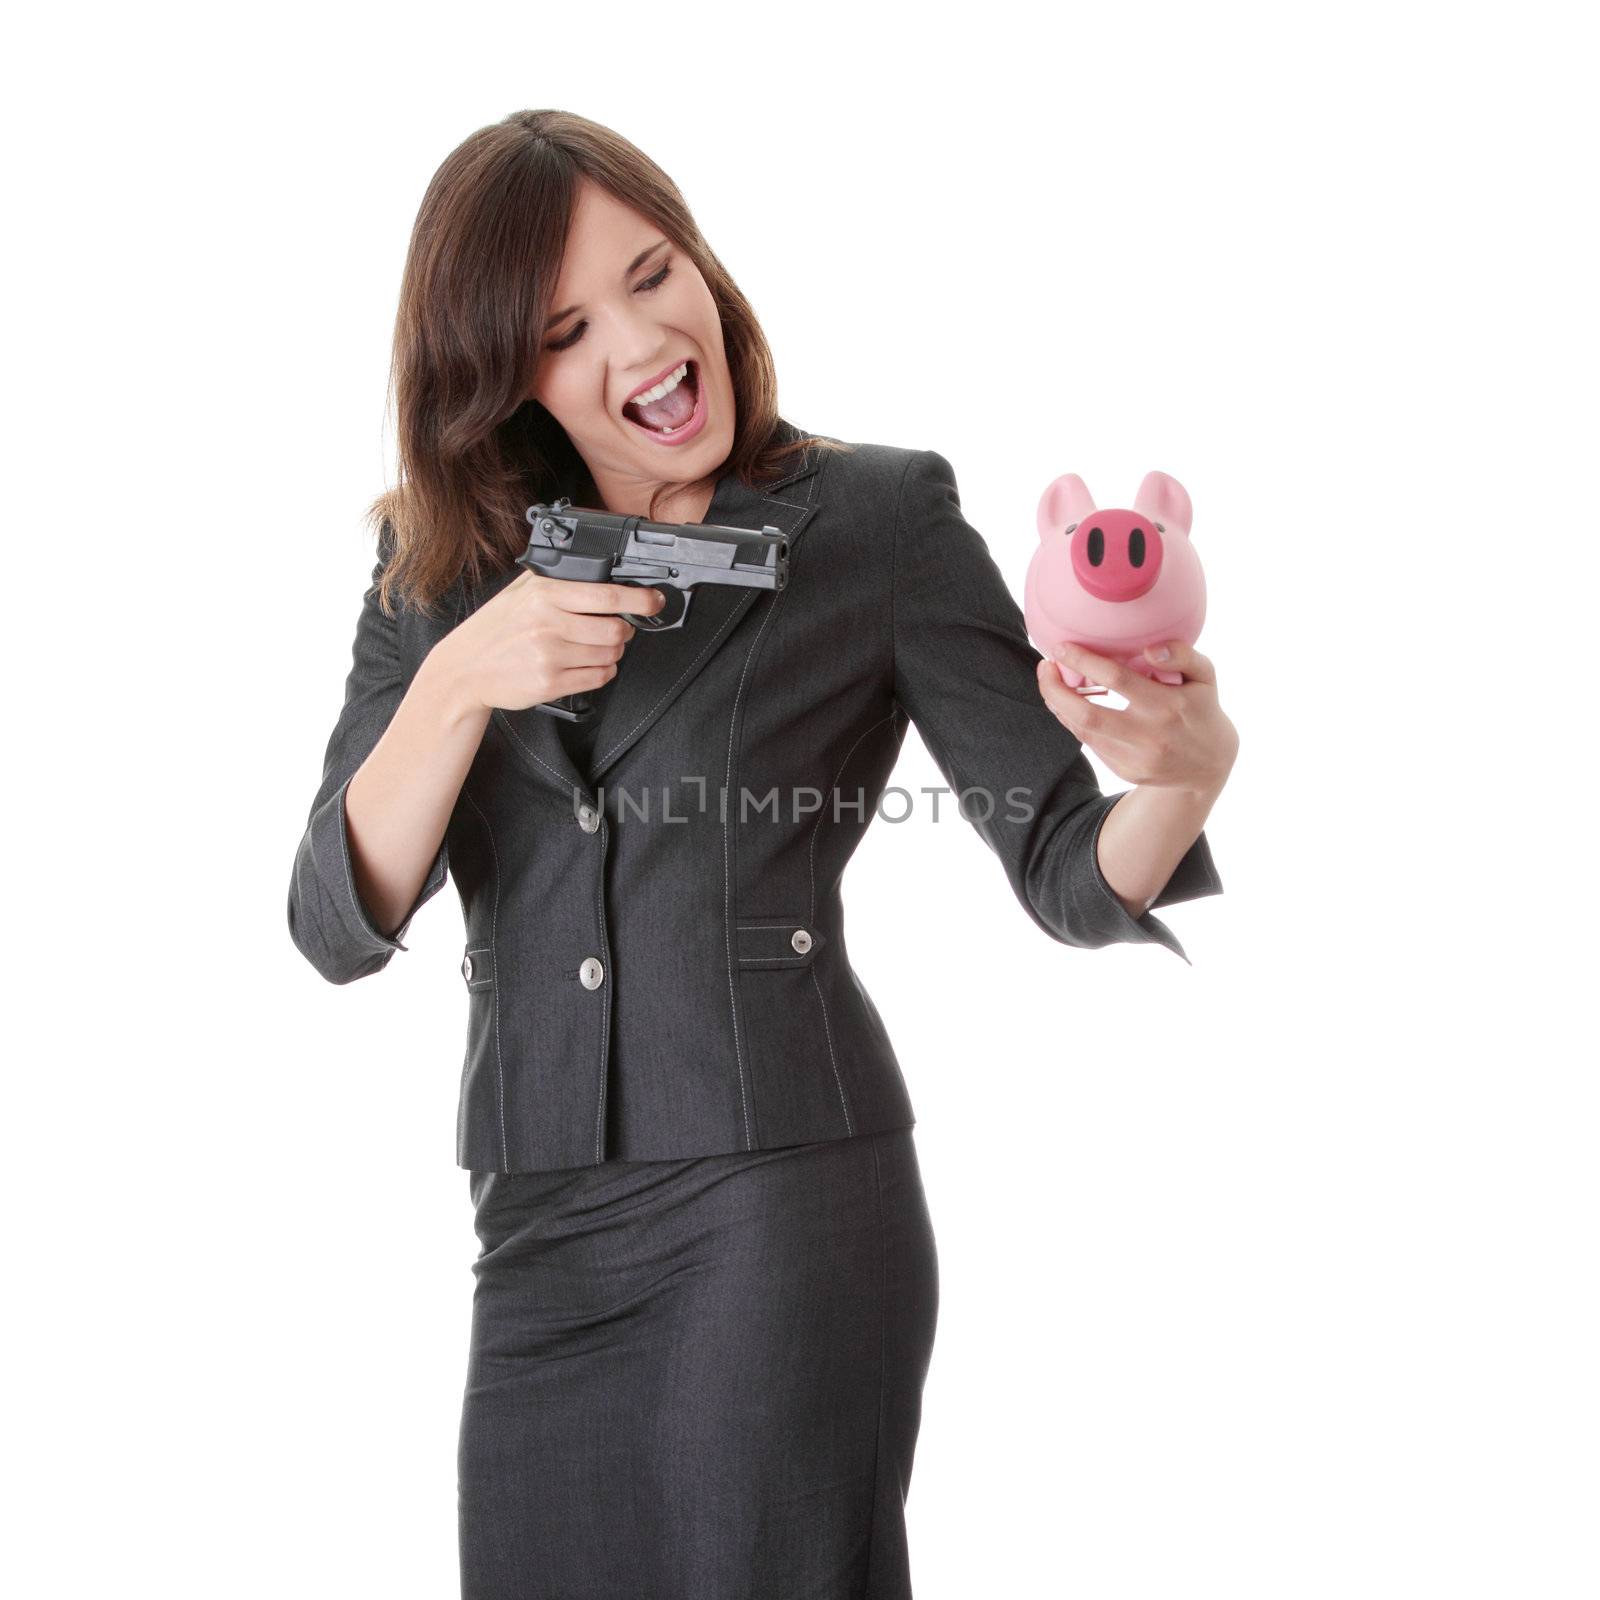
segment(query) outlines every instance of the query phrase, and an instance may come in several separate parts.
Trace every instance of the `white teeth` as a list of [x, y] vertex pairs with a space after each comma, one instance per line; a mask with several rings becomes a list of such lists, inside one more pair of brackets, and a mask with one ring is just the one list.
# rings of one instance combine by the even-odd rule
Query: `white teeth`
[[663, 397], [677, 387], [687, 374], [688, 364], [686, 360], [676, 370], [654, 387], [632, 397], [627, 403], [641, 407]]

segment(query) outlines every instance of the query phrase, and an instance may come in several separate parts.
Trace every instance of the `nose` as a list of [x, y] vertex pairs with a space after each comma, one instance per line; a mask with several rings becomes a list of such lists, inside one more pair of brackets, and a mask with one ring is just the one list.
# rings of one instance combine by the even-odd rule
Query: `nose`
[[1115, 602], [1133, 601], [1151, 590], [1161, 570], [1164, 548], [1163, 536], [1154, 522], [1132, 511], [1094, 512], [1070, 531], [1072, 570], [1082, 589], [1099, 599]]

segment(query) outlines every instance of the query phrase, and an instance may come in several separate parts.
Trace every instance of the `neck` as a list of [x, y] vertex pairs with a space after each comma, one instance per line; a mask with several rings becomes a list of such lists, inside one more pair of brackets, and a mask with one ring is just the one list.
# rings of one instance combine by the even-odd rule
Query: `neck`
[[[715, 492], [715, 484], [675, 490], [662, 497], [659, 502], [655, 520], [674, 523], [699, 523], [705, 519]], [[606, 509], [624, 515], [646, 515], [647, 494], [636, 505], [614, 506], [607, 503]]]

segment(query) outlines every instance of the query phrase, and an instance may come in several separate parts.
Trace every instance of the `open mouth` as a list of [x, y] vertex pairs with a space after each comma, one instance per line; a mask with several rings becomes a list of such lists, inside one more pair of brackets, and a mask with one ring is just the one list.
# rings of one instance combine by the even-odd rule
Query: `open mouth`
[[643, 407], [632, 399], [622, 406], [624, 419], [655, 438], [668, 443], [683, 437], [704, 418], [698, 363], [689, 357], [669, 377], [670, 388]]

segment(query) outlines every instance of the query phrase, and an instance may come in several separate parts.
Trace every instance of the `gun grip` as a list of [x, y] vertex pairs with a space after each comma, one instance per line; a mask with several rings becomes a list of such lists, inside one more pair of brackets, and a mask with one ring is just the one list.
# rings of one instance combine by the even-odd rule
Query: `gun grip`
[[582, 692], [558, 698], [551, 702], [536, 704], [535, 709], [568, 721], [585, 722], [593, 715], [594, 707], [588, 694]]
[[[622, 612], [623, 617], [641, 632], [659, 632], [681, 627], [688, 614], [693, 595], [692, 591], [679, 589], [673, 586], [663, 586], [661, 590], [666, 603], [662, 612], [648, 617]], [[586, 722], [594, 713], [594, 707], [588, 693], [577, 693], [549, 702], [536, 704], [536, 709], [567, 721]]]

